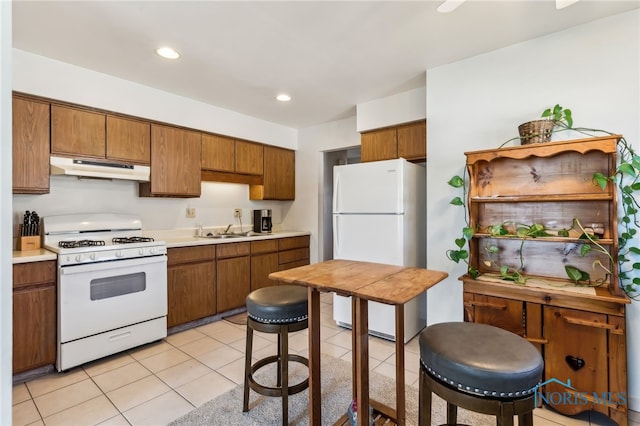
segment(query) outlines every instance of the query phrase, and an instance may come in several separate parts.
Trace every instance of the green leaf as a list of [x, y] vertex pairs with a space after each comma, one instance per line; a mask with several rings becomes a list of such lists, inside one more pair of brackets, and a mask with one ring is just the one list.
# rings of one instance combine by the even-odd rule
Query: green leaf
[[487, 250], [489, 253], [494, 254], [499, 252], [499, 248], [496, 246], [495, 245], [488, 247]]
[[525, 227], [518, 227], [516, 230], [516, 235], [519, 237], [525, 237], [529, 235], [529, 228]]
[[460, 251], [454, 250], [450, 250], [446, 252], [448, 258], [456, 263], [459, 263], [460, 257]]
[[588, 244], [583, 244], [582, 247], [581, 245], [580, 256], [584, 256], [589, 253], [592, 249], [592, 247]]
[[609, 179], [608, 177], [601, 173], [594, 173], [592, 177], [592, 182], [603, 190], [605, 190], [607, 186]]
[[565, 109], [564, 112], [565, 119], [568, 127], [572, 127], [573, 123], [572, 114], [571, 110], [567, 109]]
[[462, 177], [455, 175], [457, 176], [453, 176], [448, 182], [449, 185], [456, 188], [459, 188], [464, 186], [464, 181]]
[[544, 110], [541, 116], [541, 117], [545, 118], [543, 117], [549, 117], [551, 114], [551, 109], [549, 108], [545, 110]]
[[459, 248], [463, 248], [466, 243], [466, 240], [463, 238], [457, 238], [459, 239], [455, 239], [455, 243]]
[[629, 251], [635, 254], [639, 254], [640, 256], [640, 248], [636, 247], [631, 247], [630, 246]]
[[640, 269], [640, 263], [636, 262], [637, 263], [633, 263], [633, 266], [632, 264], [633, 269]]
[[475, 232], [473, 228], [469, 227], [463, 227], [463, 235], [467, 240], [471, 240]]
[[634, 177], [636, 176], [636, 171], [634, 167], [631, 164], [627, 163], [621, 163], [618, 167], [618, 171], [624, 174]]
[[463, 206], [464, 204], [463, 200], [459, 197], [454, 197], [450, 202], [450, 204], [454, 205]]
[[590, 278], [589, 274], [579, 269], [569, 265], [565, 265], [565, 270], [569, 278], [576, 283], [579, 281], [588, 281]]
[[479, 271], [474, 267], [470, 267], [469, 266], [468, 271], [471, 277], [475, 279], [476, 278], [479, 276]]
[[558, 231], [558, 236], [561, 237], [569, 237], [569, 232], [566, 230], [563, 229]]

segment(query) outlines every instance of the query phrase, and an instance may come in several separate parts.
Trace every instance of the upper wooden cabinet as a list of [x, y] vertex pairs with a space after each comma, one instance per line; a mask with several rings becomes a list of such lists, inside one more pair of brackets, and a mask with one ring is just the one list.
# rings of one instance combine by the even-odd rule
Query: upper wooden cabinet
[[236, 173], [255, 175], [262, 175], [264, 170], [263, 145], [246, 141], [236, 140], [235, 145], [236, 145], [235, 168]]
[[235, 173], [235, 140], [227, 137], [203, 133], [202, 136], [202, 148], [201, 169], [214, 171]]
[[13, 172], [12, 179], [13, 193], [38, 194], [49, 193], [49, 163], [50, 129], [50, 104], [14, 96], [12, 106], [13, 111], [12, 124], [13, 139], [12, 137]]
[[420, 121], [397, 126], [365, 132], [361, 134], [361, 162], [377, 161], [400, 158], [404, 158], [410, 161], [426, 161], [426, 121]]
[[295, 200], [295, 151], [271, 146], [264, 146], [264, 164], [263, 185], [250, 185], [250, 199], [255, 200]]
[[168, 126], [151, 124], [151, 173], [150, 182], [140, 183], [139, 190], [139, 196], [191, 197], [199, 197], [201, 193], [200, 168], [201, 162], [201, 133], [184, 129]]
[[106, 136], [105, 121], [106, 119], [104, 114], [59, 105], [51, 104], [51, 152], [55, 154], [96, 158], [105, 158], [106, 154]]
[[150, 123], [116, 116], [106, 115], [106, 159], [118, 160], [145, 165], [150, 165]]
[[263, 144], [239, 140], [228, 137], [202, 133], [202, 142], [201, 180], [261, 185], [262, 184], [263, 164]]
[[95, 158], [148, 165], [150, 161], [150, 123], [106, 114], [105, 113], [86, 110], [61, 105], [51, 104], [51, 153], [61, 155]]

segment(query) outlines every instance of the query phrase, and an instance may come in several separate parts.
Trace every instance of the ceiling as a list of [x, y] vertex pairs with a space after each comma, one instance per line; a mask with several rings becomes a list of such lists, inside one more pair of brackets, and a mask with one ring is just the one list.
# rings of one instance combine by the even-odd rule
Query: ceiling
[[[293, 128], [300, 128], [354, 115], [356, 104], [425, 86], [425, 70], [608, 16], [639, 8], [640, 0], [584, 0], [558, 11], [553, 0], [468, 0], [452, 13], [442, 14], [435, 10], [442, 1], [255, 1], [47, 1], [13, 0], [13, 47], [121, 78]], [[153, 51], [162, 45], [171, 45], [183, 55], [173, 62], [158, 56]], [[293, 99], [287, 103], [276, 102], [275, 95], [281, 92], [289, 93]]]

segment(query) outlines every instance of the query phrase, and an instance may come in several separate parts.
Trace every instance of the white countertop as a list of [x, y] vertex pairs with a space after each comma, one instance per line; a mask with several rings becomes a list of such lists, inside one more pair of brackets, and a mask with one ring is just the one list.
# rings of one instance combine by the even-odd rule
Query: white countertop
[[310, 232], [306, 231], [279, 231], [269, 234], [255, 234], [244, 237], [222, 238], [213, 238], [189, 236], [158, 236], [157, 240], [162, 240], [166, 242], [168, 248], [192, 246], [216, 244], [221, 244], [239, 242], [244, 242], [257, 241], [269, 239], [276, 239], [299, 236], [310, 235]]
[[[143, 234], [150, 236], [157, 240], [165, 241], [168, 248], [231, 243], [256, 241], [268, 239], [275, 239], [308, 235], [312, 234], [307, 231], [279, 231], [268, 234], [254, 234], [244, 237], [222, 238], [216, 238], [196, 237], [192, 235], [188, 235], [182, 230], [178, 231], [148, 231]], [[13, 251], [12, 264], [53, 260], [57, 260], [57, 254], [42, 248], [41, 249], [25, 251]]]
[[52, 260], [57, 260], [57, 254], [42, 248], [40, 249], [24, 251], [13, 251], [12, 263], [15, 264], [33, 262]]

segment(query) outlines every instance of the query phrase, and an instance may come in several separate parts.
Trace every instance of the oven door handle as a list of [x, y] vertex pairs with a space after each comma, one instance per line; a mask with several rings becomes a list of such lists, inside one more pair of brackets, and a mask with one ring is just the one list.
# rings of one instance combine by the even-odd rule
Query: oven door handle
[[167, 255], [163, 255], [159, 256], [153, 256], [140, 258], [120, 260], [77, 265], [69, 265], [60, 267], [60, 275], [67, 275], [80, 273], [110, 270], [132, 266], [143, 266], [158, 263], [162, 263], [166, 264], [167, 260]]

